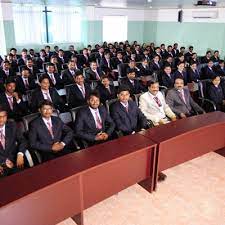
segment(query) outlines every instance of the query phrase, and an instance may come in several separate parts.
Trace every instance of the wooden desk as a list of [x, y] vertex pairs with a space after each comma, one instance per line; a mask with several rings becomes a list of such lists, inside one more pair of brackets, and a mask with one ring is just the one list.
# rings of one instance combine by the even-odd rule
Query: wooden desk
[[214, 112], [205, 114], [183, 119], [173, 122], [157, 127], [148, 130], [140, 133], [141, 134], [158, 144], [157, 149], [157, 156], [156, 163], [157, 167], [155, 171], [157, 176], [158, 171], [162, 171], [185, 162], [192, 159], [200, 156], [209, 152], [224, 148], [225, 146], [225, 113], [221, 112]]
[[138, 182], [151, 192], [154, 186], [155, 151], [156, 145], [149, 139], [139, 134], [131, 135], [109, 142], [105, 143], [47, 162], [35, 167], [22, 172], [0, 180], [0, 188], [1, 192], [0, 199], [0, 220], [2, 225], [52, 225], [60, 222], [71, 216], [78, 224], [83, 224], [83, 210], [101, 201]]

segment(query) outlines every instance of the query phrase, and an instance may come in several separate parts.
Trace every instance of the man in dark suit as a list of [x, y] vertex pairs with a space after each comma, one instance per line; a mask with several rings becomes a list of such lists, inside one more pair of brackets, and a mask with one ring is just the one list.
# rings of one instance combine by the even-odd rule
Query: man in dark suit
[[[37, 73], [40, 73], [40, 71], [36, 65], [34, 65], [34, 63], [32, 59], [30, 58], [28, 58], [26, 62], [26, 66], [28, 69], [32, 78], [35, 79], [37, 78]], [[22, 69], [21, 70], [22, 72]]]
[[135, 94], [142, 93], [140, 92], [144, 91], [144, 87], [141, 84], [136, 78], [135, 80], [136, 76], [136, 71], [133, 69], [128, 68], [127, 71], [127, 77], [122, 80], [122, 84], [129, 87], [131, 96], [133, 96]]
[[125, 63], [125, 59], [124, 61], [122, 52], [117, 52], [117, 56], [116, 57], [113, 61], [113, 69], [117, 69], [117, 66], [122, 63]]
[[70, 108], [74, 108], [80, 106], [85, 105], [87, 104], [87, 100], [91, 91], [89, 84], [84, 83], [84, 79], [83, 75], [81, 71], [76, 71], [76, 73], [73, 79], [74, 79], [75, 84], [68, 87], [67, 92], [68, 99], [68, 103]]
[[79, 55], [78, 61], [82, 66], [82, 67], [86, 68], [84, 67], [89, 67], [90, 63], [90, 57], [88, 53], [88, 49], [86, 48], [83, 49], [83, 53], [80, 57]]
[[42, 70], [43, 68], [43, 63], [45, 63], [49, 62], [49, 60], [46, 55], [46, 53], [44, 49], [41, 49], [39, 53], [39, 57], [36, 58], [36, 65], [39, 70]]
[[76, 66], [75, 62], [71, 60], [68, 63], [68, 69], [67, 69], [62, 72], [62, 80], [64, 85], [66, 85], [73, 84], [74, 82], [74, 77], [75, 75], [77, 70], [75, 66]]
[[13, 77], [17, 74], [10, 68], [10, 64], [9, 61], [3, 61], [1, 65], [2, 65], [0, 69], [0, 94], [2, 91], [3, 93], [5, 89], [4, 85], [7, 78], [8, 77]]
[[101, 47], [98, 49], [98, 53], [96, 55], [96, 60], [100, 63], [104, 58], [104, 49], [105, 48]]
[[187, 75], [188, 83], [196, 82], [197, 83], [200, 79], [200, 74], [197, 68], [197, 66], [196, 62], [192, 61], [191, 63], [190, 61], [190, 66], [187, 71]]
[[173, 48], [172, 53], [174, 57], [177, 57], [179, 53], [178, 45], [176, 42], [173, 46]]
[[166, 64], [164, 68], [163, 72], [161, 76], [161, 85], [166, 87], [169, 88], [173, 88], [174, 86], [174, 74], [172, 74], [172, 69], [170, 65], [168, 64]]
[[61, 49], [59, 49], [58, 54], [57, 58], [58, 56], [58, 62], [61, 67], [62, 67], [63, 64], [68, 63], [68, 59], [65, 55], [63, 50]]
[[96, 61], [95, 63], [94, 61], [90, 63], [90, 68], [86, 70], [86, 74], [84, 75], [87, 77], [85, 77], [87, 81], [93, 80], [98, 81], [102, 78], [101, 77], [103, 74], [102, 70], [98, 67]]
[[32, 92], [30, 104], [30, 107], [32, 112], [36, 112], [38, 111], [39, 103], [44, 100], [48, 100], [52, 102], [55, 108], [62, 112], [64, 111], [65, 105], [64, 101], [63, 100], [59, 95], [55, 88], [51, 88], [50, 85], [50, 81], [48, 76], [46, 75], [42, 75], [39, 80], [40, 86]]
[[16, 123], [7, 121], [7, 111], [4, 107], [0, 106], [0, 177], [3, 176], [9, 175], [15, 172], [24, 167], [24, 154], [26, 150], [27, 147], [27, 143], [22, 134], [20, 130], [16, 127]]
[[151, 71], [156, 72], [160, 70], [161, 69], [161, 65], [159, 61], [160, 61], [160, 59], [159, 55], [155, 54], [157, 55], [154, 55], [153, 60], [150, 64], [150, 67]]
[[185, 70], [185, 63], [183, 62], [179, 62], [177, 66], [177, 71], [175, 71], [174, 76], [175, 81], [177, 78], [180, 78], [184, 80], [184, 85], [187, 85], [188, 80], [187, 78], [187, 74]]
[[27, 94], [27, 91], [35, 89], [37, 86], [33, 77], [30, 75], [29, 70], [28, 68], [24, 67], [22, 70], [21, 75], [18, 75], [16, 78], [16, 90], [21, 96], [22, 94], [22, 96]]
[[215, 73], [223, 77], [225, 76], [225, 71], [224, 60], [220, 60], [218, 65], [214, 67], [214, 69]]
[[55, 67], [53, 63], [48, 63], [47, 66], [47, 75], [49, 78], [51, 87], [55, 87], [58, 90], [63, 88], [64, 87], [63, 82], [61, 78], [59, 73], [55, 73]]
[[225, 112], [225, 93], [224, 95], [223, 90], [220, 84], [220, 77], [221, 76], [217, 75], [216, 76], [212, 78], [212, 83], [209, 88], [208, 93], [209, 99], [213, 101], [216, 105], [217, 110]]
[[190, 94], [189, 90], [186, 88], [184, 88], [184, 80], [180, 78], [176, 78], [175, 80], [175, 84], [173, 89], [169, 90], [166, 97], [166, 101], [168, 105], [169, 105], [171, 109], [178, 117], [183, 118], [195, 115], [198, 113], [200, 113], [201, 114], [206, 112], [196, 103], [195, 103]]
[[18, 66], [25, 66], [26, 65], [27, 57], [28, 59], [27, 53], [27, 49], [23, 49], [21, 53], [21, 58], [18, 59]]
[[77, 117], [76, 115], [75, 128], [75, 135], [79, 138], [87, 142], [89, 144], [87, 145], [92, 145], [100, 143], [109, 140], [111, 137], [115, 127], [115, 125], [104, 106], [100, 106], [100, 97], [98, 93], [99, 92], [92, 92], [89, 97], [88, 100], [88, 106], [86, 106], [79, 111]]
[[116, 125], [116, 129], [126, 135], [132, 134], [141, 130], [147, 128], [147, 119], [137, 106], [137, 105], [134, 101], [130, 100], [130, 97], [129, 88], [125, 86], [120, 86], [119, 90], [118, 91], [118, 101], [113, 104], [110, 111], [113, 119]]
[[104, 57], [100, 60], [102, 61], [98, 61], [100, 62], [100, 66], [101, 70], [105, 72], [105, 74], [111, 74], [111, 73], [113, 69], [113, 62], [110, 56], [110, 52], [105, 52]]
[[112, 85], [110, 85], [110, 81], [108, 77], [109, 76], [103, 75], [101, 79], [101, 83], [98, 85], [96, 89], [97, 89], [100, 95], [101, 104], [102, 102], [104, 105], [106, 101], [109, 100], [116, 98], [116, 91], [114, 86]]
[[193, 50], [194, 48], [195, 47], [191, 46], [190, 45], [189, 50], [188, 52], [184, 54], [185, 58], [185, 60], [189, 62], [193, 54]]
[[7, 111], [9, 120], [10, 119], [13, 119], [17, 121], [20, 120], [21, 120], [22, 116], [26, 115], [27, 111], [26, 105], [24, 103], [17, 92], [15, 92], [16, 88], [16, 82], [13, 77], [10, 77], [6, 79], [5, 92], [0, 94], [0, 105], [4, 106]]
[[211, 59], [213, 62], [214, 63], [218, 63], [220, 60], [219, 55], [219, 51], [217, 50], [213, 52], [215, 53], [214, 54]]
[[145, 58], [143, 58], [142, 61], [141, 65], [139, 66], [140, 72], [139, 71], [140, 76], [148, 76], [152, 75], [152, 72], [149, 66], [148, 60]]
[[52, 115], [53, 111], [53, 103], [47, 100], [43, 100], [39, 107], [41, 116], [31, 122], [29, 133], [29, 140], [31, 148], [40, 152], [43, 161], [47, 161], [66, 154], [70, 153], [71, 151], [69, 147], [73, 137], [73, 131], [61, 121], [61, 119]]
[[214, 64], [212, 60], [210, 59], [208, 62], [206, 67], [202, 68], [201, 80], [202, 79], [212, 79], [212, 77], [214, 77], [216, 75], [214, 70], [213, 65]]
[[203, 58], [202, 56], [201, 63], [203, 64], [207, 64], [209, 60], [210, 60], [212, 55], [211, 51], [207, 51], [205, 56]]

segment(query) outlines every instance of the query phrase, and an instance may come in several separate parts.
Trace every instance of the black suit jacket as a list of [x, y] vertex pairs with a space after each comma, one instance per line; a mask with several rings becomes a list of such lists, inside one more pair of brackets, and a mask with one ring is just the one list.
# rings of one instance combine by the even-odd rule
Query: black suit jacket
[[134, 86], [130, 81], [127, 77], [123, 79], [121, 83], [124, 85], [129, 87], [131, 95], [137, 94], [142, 92], [144, 89], [144, 88], [140, 83], [138, 80], [134, 80]]
[[20, 152], [25, 153], [25, 152], [27, 148], [27, 143], [20, 130], [16, 127], [16, 123], [14, 122], [7, 122], [5, 125], [5, 149], [2, 149], [2, 147], [0, 144], [0, 164], [5, 163], [6, 159], [8, 159], [14, 162], [16, 161], [17, 153]]
[[216, 74], [213, 69], [211, 69], [207, 66], [203, 68], [202, 69], [201, 79], [212, 79]]
[[51, 118], [52, 124], [52, 128], [54, 137], [53, 139], [49, 131], [42, 118], [43, 117], [39, 117], [33, 121], [32, 121], [30, 125], [29, 138], [30, 145], [32, 149], [37, 150], [44, 152], [52, 152], [52, 145], [56, 142], [63, 142], [67, 145], [70, 143], [73, 137], [73, 131], [67, 126], [62, 122], [60, 118], [52, 116]]
[[105, 86], [101, 84], [99, 84], [96, 89], [99, 91], [101, 102], [105, 104], [106, 100], [110, 100], [116, 98], [116, 90], [114, 86], [112, 85], [110, 85], [110, 93], [109, 91], [106, 87], [105, 89]]
[[74, 84], [69, 87], [67, 91], [69, 92], [68, 95], [68, 103], [70, 108], [74, 108], [79, 106], [86, 105], [87, 103], [87, 98], [88, 98], [91, 91], [91, 89], [89, 85], [88, 84], [84, 84], [85, 90], [85, 99], [82, 94], [82, 93], [79, 88], [76, 84]]
[[105, 73], [110, 72], [113, 70], [113, 62], [111, 58], [109, 61], [109, 67], [107, 61], [105, 57], [103, 57], [100, 62], [100, 66], [101, 70], [105, 72]]
[[55, 81], [56, 81], [55, 86], [53, 83], [49, 75], [46, 73], [46, 74], [49, 78], [51, 87], [54, 87], [58, 90], [63, 88], [64, 86], [63, 81], [60, 76], [60, 74], [56, 73], [54, 73]]
[[160, 62], [158, 66], [156, 63], [152, 62], [150, 65], [150, 67], [151, 71], [156, 72], [154, 71], [159, 71], [161, 69], [161, 65]]
[[83, 67], [84, 64], [87, 68], [90, 64], [90, 59], [89, 54], [87, 60], [86, 58], [84, 55], [80, 55], [78, 58], [79, 65], [80, 63]]
[[39, 70], [42, 69], [43, 69], [43, 63], [45, 63], [49, 62], [49, 59], [46, 57], [44, 57], [43, 61], [39, 56], [36, 60], [36, 65]]
[[[92, 70], [90, 69], [92, 68], [90, 68], [86, 70], [86, 79], [89, 80], [97, 80], [96, 75], [96, 73]], [[103, 74], [100, 68], [98, 66], [97, 71], [100, 77], [103, 75]]]
[[200, 81], [200, 75], [198, 71], [196, 70], [197, 71], [193, 71], [190, 67], [187, 71], [187, 79], [189, 83], [194, 82], [192, 81], [197, 82], [199, 79]]
[[100, 106], [99, 109], [99, 113], [101, 117], [102, 123], [102, 129], [100, 130], [96, 128], [96, 126], [95, 121], [89, 108], [89, 106], [86, 106], [79, 111], [76, 117], [75, 126], [75, 135], [80, 138], [86, 141], [91, 143], [95, 142], [95, 138], [96, 136], [100, 131], [105, 132], [106, 132], [110, 137], [113, 132], [115, 127], [115, 125], [104, 106]]
[[[31, 98], [31, 102], [30, 107], [33, 113], [38, 111], [39, 104], [44, 100], [44, 97], [40, 88], [36, 88], [32, 93]], [[49, 91], [51, 98], [55, 108], [61, 111], [63, 111], [64, 107], [65, 104], [63, 100], [59, 95], [55, 88], [50, 88]]]
[[[73, 84], [74, 82], [74, 80], [75, 72], [73, 76], [69, 69], [67, 69], [63, 71], [62, 74], [62, 81], [64, 85], [65, 85]], [[76, 71], [77, 70], [73, 71], [76, 72]]]
[[221, 76], [225, 76], [225, 68], [221, 68], [219, 65], [215, 67], [214, 70], [217, 74]]
[[28, 78], [28, 80], [29, 86], [27, 90], [23, 81], [22, 76], [17, 76], [16, 79], [16, 91], [22, 95], [25, 95], [28, 90], [31, 90], [36, 88], [37, 86], [34, 79], [31, 77]]
[[165, 72], [163, 72], [161, 77], [162, 83], [161, 84], [162, 86], [166, 86], [168, 88], [173, 88], [174, 86], [174, 74], [170, 74], [170, 78]]
[[0, 105], [4, 106], [6, 109], [8, 114], [8, 118], [18, 120], [22, 119], [20, 118], [27, 114], [27, 110], [26, 106], [22, 100], [21, 100], [19, 104], [17, 102], [15, 98], [13, 98], [13, 110], [11, 110], [8, 100], [5, 93], [1, 93], [0, 96]]
[[140, 71], [139, 72], [140, 77], [141, 76], [147, 76], [152, 75], [152, 71], [153, 72], [149, 66], [148, 65], [145, 69], [142, 64], [139, 66]]
[[217, 110], [221, 110], [222, 109], [223, 101], [224, 99], [225, 101], [225, 96], [223, 92], [223, 90], [220, 84], [217, 88], [215, 85], [211, 84], [209, 88], [208, 93], [209, 99], [210, 99], [216, 104]]
[[177, 80], [175, 79], [180, 78], [184, 80], [184, 85], [187, 85], [188, 81], [187, 77], [187, 73], [183, 71], [182, 73], [177, 70], [176, 72], [175, 70], [174, 76], [174, 80]]
[[4, 71], [4, 70], [0, 68], [0, 93], [5, 91], [5, 89], [4, 85], [6, 80], [8, 76], [13, 77], [17, 74], [11, 69], [9, 69], [9, 75], [7, 76]]
[[23, 58], [21, 58], [23, 57], [19, 58], [17, 64], [18, 62], [18, 66], [23, 66], [24, 65], [25, 67], [26, 64]]
[[111, 115], [116, 125], [117, 130], [119, 130], [123, 132], [125, 134], [130, 134], [134, 131], [138, 131], [143, 128], [146, 128], [147, 124], [147, 120], [143, 113], [139, 109], [134, 101], [129, 101], [128, 104], [128, 113], [126, 110], [124, 106], [118, 101], [117, 102], [113, 104], [110, 111], [111, 111]]

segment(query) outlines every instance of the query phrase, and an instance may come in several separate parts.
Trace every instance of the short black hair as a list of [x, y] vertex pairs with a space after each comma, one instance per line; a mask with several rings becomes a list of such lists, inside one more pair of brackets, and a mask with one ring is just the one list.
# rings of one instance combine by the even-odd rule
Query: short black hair
[[89, 101], [93, 95], [94, 96], [100, 99], [100, 95], [98, 91], [97, 90], [93, 90], [90, 94], [88, 98]]
[[10, 52], [14, 50], [14, 51], [18, 51], [17, 50], [16, 48], [12, 48], [11, 47]]
[[82, 75], [83, 77], [83, 72], [80, 70], [76, 70], [75, 73], [75, 77]]
[[44, 74], [40, 76], [39, 79], [39, 83], [41, 83], [44, 79], [48, 79], [50, 83], [50, 79], [48, 75], [46, 74]]
[[127, 67], [126, 73], [127, 71], [127, 75], [131, 73], [136, 73], [135, 69], [133, 69], [129, 67], [128, 69]]
[[43, 100], [43, 102], [42, 100], [38, 106], [40, 110], [43, 106], [47, 105], [52, 107], [53, 109], [54, 107], [54, 106], [52, 102], [48, 100]]
[[215, 75], [212, 76], [212, 81], [216, 79], [218, 76], [220, 79], [220, 76], [215, 74]]
[[184, 61], [179, 61], [177, 65], [178, 66], [182, 64], [186, 64], [185, 63]]
[[52, 67], [56, 66], [54, 64], [49, 62], [49, 63], [46, 64], [46, 68], [50, 66], [54, 66]]
[[154, 84], [159, 83], [158, 81], [154, 80], [150, 80], [147, 82], [147, 86], [150, 87]]
[[11, 83], [15, 83], [16, 85], [16, 82], [14, 78], [15, 77], [8, 77], [5, 82], [6, 85]]
[[119, 94], [124, 91], [128, 91], [130, 94], [130, 90], [129, 86], [125, 85], [120, 85], [122, 86], [119, 86], [117, 93]]

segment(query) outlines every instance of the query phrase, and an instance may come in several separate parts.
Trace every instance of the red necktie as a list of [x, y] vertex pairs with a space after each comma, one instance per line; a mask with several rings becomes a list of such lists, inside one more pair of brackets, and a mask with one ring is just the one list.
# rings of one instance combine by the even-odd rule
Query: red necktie
[[5, 149], [5, 137], [3, 133], [3, 131], [1, 128], [0, 133], [0, 144], [1, 144], [3, 149]]
[[50, 123], [51, 122], [47, 122], [47, 127], [49, 131], [49, 133], [51, 134], [52, 140], [54, 137], [52, 127]]
[[154, 97], [154, 99], [158, 106], [161, 107], [162, 106], [160, 100], [159, 101], [158, 97]]
[[128, 103], [125, 107], [127, 114], [128, 112]]
[[81, 91], [84, 98], [85, 98], [85, 90], [83, 86], [81, 86]]
[[179, 92], [181, 97], [185, 104], [186, 104], [185, 96], [184, 95], [184, 91], [183, 90]]
[[23, 80], [25, 81], [25, 88], [28, 89], [29, 89], [29, 84], [27, 79]]
[[10, 97], [6, 97], [8, 98], [8, 102], [11, 110], [13, 110], [13, 97], [11, 95]]
[[97, 111], [95, 111], [96, 121], [96, 128], [100, 130], [102, 129], [102, 123], [100, 119]]

